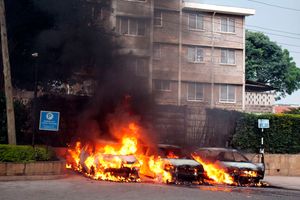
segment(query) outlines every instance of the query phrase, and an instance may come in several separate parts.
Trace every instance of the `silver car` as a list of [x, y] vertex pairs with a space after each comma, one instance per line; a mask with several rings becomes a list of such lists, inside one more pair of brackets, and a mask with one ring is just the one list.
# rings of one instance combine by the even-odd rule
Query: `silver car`
[[248, 158], [238, 151], [234, 149], [220, 148], [199, 148], [193, 152], [203, 160], [209, 163], [213, 163], [217, 165], [226, 171], [233, 178], [235, 183], [239, 185], [254, 184], [259, 183], [260, 180], [264, 178], [265, 167], [263, 163], [255, 163], [251, 162]]

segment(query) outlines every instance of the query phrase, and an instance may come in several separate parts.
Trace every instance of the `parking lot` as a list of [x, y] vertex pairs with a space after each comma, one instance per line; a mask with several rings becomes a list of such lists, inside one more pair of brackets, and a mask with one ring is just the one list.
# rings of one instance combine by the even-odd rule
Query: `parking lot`
[[63, 200], [67, 199], [78, 200], [100, 199], [111, 200], [119, 199], [124, 200], [140, 199], [147, 200], [164, 199], [168, 200], [181, 199], [179, 200], [188, 199], [228, 199], [232, 200], [239, 199], [290, 199], [300, 199], [300, 191], [292, 190], [288, 190], [270, 187], [264, 188], [236, 187], [226, 186], [200, 186], [196, 185], [192, 186], [184, 185], [171, 185], [155, 184], [150, 182], [144, 183], [118, 183], [92, 180], [79, 175], [73, 174], [63, 179], [36, 181], [16, 181], [0, 182], [0, 189], [1, 199], [6, 200], [13, 200], [18, 199], [29, 200], [39, 200], [37, 199], [50, 200], [59, 199]]

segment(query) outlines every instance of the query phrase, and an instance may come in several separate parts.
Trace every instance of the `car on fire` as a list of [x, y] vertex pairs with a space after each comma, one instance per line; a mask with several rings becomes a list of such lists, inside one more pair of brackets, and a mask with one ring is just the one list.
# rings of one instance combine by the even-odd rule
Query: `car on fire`
[[[137, 182], [140, 180], [139, 173], [140, 164], [135, 155], [124, 155], [112, 154], [94, 153], [94, 147], [87, 145], [81, 149], [80, 156], [80, 165], [82, 166], [82, 170], [89, 176], [104, 180], [117, 181], [133, 182]], [[89, 159], [91, 157], [93, 158], [90, 162]]]
[[193, 154], [198, 156], [207, 163], [211, 163], [215, 164], [228, 173], [233, 179], [236, 184], [241, 185], [255, 184], [260, 182], [264, 177], [265, 168], [263, 163], [253, 163], [245, 156], [236, 149], [218, 148], [200, 148], [195, 150]]
[[[159, 144], [156, 148], [152, 147], [147, 147], [145, 151], [145, 163], [149, 162], [150, 157], [154, 155], [161, 159], [162, 163], [162, 167], [165, 172], [169, 173], [171, 177], [165, 183], [173, 183], [177, 184], [186, 183], [194, 183], [192, 182], [202, 183], [204, 175], [204, 171], [203, 166], [191, 158], [189, 155], [185, 154], [179, 146], [164, 144]], [[141, 167], [140, 173], [146, 176], [153, 178], [157, 178], [157, 174], [153, 173], [149, 168], [149, 166], [144, 164]]]

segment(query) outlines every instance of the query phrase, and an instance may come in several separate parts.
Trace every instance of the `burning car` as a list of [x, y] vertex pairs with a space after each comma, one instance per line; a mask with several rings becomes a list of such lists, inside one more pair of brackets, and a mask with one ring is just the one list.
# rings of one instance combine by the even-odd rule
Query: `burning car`
[[180, 147], [172, 145], [160, 144], [157, 149], [152, 147], [146, 148], [145, 156], [143, 159], [144, 163], [141, 167], [141, 174], [150, 177], [158, 179], [158, 181], [166, 183], [175, 183], [177, 184], [189, 182], [190, 183], [195, 182], [202, 183], [204, 175], [204, 170], [201, 164], [200, 164], [188, 156], [183, 153]]
[[69, 162], [70, 168], [85, 174], [85, 175], [94, 179], [101, 180], [129, 182], [135, 182], [140, 181], [139, 174], [140, 163], [139, 162], [134, 154], [136, 150], [135, 145], [136, 143], [135, 138], [128, 138], [124, 137], [122, 140], [122, 144], [112, 143], [102, 141], [92, 144], [86, 144], [82, 146], [79, 141], [74, 149], [69, 149], [69, 153], [73, 159], [73, 162]]
[[[193, 158], [203, 165], [206, 172], [209, 178], [213, 179], [214, 181], [223, 183], [241, 185], [246, 185], [259, 183], [259, 182], [264, 176], [264, 164], [262, 163], [254, 164], [246, 157], [241, 153], [234, 149], [218, 148], [198, 148], [193, 154]], [[212, 168], [216, 168], [219, 172], [223, 172], [222, 176], [218, 176]]]

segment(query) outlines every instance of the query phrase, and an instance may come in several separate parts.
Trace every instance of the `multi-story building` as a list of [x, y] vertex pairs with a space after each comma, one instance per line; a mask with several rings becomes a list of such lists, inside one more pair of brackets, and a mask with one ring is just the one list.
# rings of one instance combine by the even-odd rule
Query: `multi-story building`
[[[149, 85], [149, 89], [158, 93], [156, 100], [158, 104], [185, 105], [190, 105], [241, 110], [245, 110], [245, 16], [254, 15], [256, 10], [249, 9], [193, 3], [179, 0], [111, 0], [111, 11], [106, 13], [111, 27], [118, 35], [118, 40], [122, 45], [121, 53], [128, 56], [128, 64], [137, 75], [147, 78]], [[105, 12], [100, 13], [105, 16]]]

